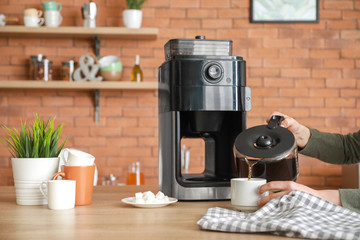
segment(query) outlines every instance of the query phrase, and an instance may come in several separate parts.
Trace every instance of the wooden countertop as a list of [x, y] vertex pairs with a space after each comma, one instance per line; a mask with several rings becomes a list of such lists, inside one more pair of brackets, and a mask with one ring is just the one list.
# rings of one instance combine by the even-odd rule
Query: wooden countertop
[[161, 208], [137, 208], [121, 203], [122, 198], [134, 196], [136, 192], [142, 192], [150, 190], [156, 193], [158, 188], [154, 186], [98, 186], [94, 188], [93, 203], [87, 206], [78, 206], [73, 209], [65, 210], [48, 210], [47, 205], [39, 206], [21, 206], [16, 204], [14, 187], [6, 186], [0, 186], [0, 239], [10, 240], [15, 239], [28, 240], [35, 239], [88, 240], [137, 239], [146, 240], [194, 239], [198, 240], [226, 239], [248, 240], [259, 239], [265, 240], [284, 239], [291, 239], [265, 234], [251, 234], [225, 233], [200, 230], [196, 223], [201, 218], [208, 208], [216, 206], [227, 208], [231, 208], [230, 201], [202, 201], [180, 202]]

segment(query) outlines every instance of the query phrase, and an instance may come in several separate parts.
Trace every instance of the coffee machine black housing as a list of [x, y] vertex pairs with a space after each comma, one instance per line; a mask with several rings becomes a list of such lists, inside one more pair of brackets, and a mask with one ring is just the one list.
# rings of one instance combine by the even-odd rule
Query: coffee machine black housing
[[[233, 147], [236, 136], [246, 128], [246, 111], [251, 109], [251, 90], [246, 87], [245, 72], [245, 62], [242, 57], [231, 56], [232, 42], [224, 40], [207, 40], [202, 37], [195, 39], [178, 39], [170, 40], [165, 46], [165, 56], [166, 60], [159, 68], [158, 76], [159, 80], [159, 189], [167, 195], [183, 200], [205, 200], [230, 199], [230, 179], [239, 175], [235, 171], [234, 162]], [[181, 169], [181, 142], [182, 138], [201, 138], [205, 144], [205, 167], [204, 172], [196, 174], [182, 174]]]

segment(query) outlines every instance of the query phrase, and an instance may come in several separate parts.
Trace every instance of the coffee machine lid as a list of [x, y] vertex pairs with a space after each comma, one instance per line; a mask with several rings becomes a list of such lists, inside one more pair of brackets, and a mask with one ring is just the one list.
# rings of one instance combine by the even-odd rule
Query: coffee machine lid
[[242, 132], [236, 137], [235, 141], [234, 146], [238, 152], [246, 157], [248, 157], [260, 160], [262, 159], [271, 160], [280, 160], [287, 157], [294, 149], [295, 145], [295, 138], [291, 131], [287, 129], [280, 126], [281, 121], [284, 119], [282, 116], [272, 116], [272, 117], [267, 125], [262, 125], [253, 127], [246, 130]]

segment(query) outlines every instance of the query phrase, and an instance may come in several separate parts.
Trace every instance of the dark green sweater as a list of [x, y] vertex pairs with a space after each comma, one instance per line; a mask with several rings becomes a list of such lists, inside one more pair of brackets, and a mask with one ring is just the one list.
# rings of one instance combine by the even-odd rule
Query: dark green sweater
[[[309, 156], [317, 158], [325, 162], [335, 164], [355, 164], [360, 162], [360, 131], [346, 135], [330, 133], [321, 132], [314, 129], [310, 129], [311, 136], [305, 148], [300, 151], [300, 153]], [[341, 202], [343, 206], [352, 210], [360, 213], [360, 189], [340, 189], [340, 194]]]

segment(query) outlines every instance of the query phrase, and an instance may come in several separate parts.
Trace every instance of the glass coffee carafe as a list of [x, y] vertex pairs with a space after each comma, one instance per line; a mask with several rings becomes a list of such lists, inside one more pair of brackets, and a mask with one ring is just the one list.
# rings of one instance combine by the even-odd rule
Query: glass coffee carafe
[[297, 147], [295, 143], [295, 137], [289, 130], [280, 126], [281, 121], [285, 118], [281, 116], [272, 116], [268, 124], [250, 128], [240, 133], [237, 137], [234, 144], [234, 161], [235, 170], [234, 175], [237, 177], [260, 178], [264, 178], [268, 181], [282, 181], [289, 180], [296, 181], [299, 172], [298, 167]]

